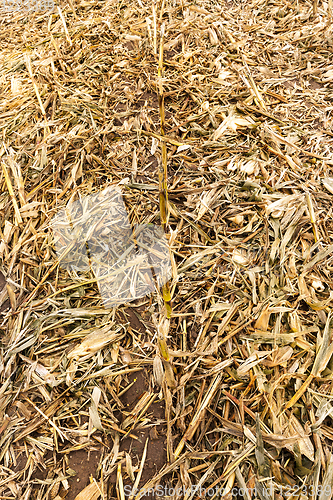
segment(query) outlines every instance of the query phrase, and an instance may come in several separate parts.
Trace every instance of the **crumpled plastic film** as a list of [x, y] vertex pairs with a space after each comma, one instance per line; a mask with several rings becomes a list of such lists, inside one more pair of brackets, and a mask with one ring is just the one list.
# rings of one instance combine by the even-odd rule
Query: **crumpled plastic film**
[[131, 225], [120, 189], [116, 186], [111, 186], [98, 193], [93, 194], [70, 204], [64, 209], [60, 210], [52, 220], [56, 253], [60, 261], [60, 266], [76, 273], [80, 271], [84, 272], [91, 269], [96, 278], [100, 293], [105, 307], [113, 307], [140, 298], [153, 292], [167, 282], [171, 277], [171, 264], [168, 243], [162, 228], [153, 224]]

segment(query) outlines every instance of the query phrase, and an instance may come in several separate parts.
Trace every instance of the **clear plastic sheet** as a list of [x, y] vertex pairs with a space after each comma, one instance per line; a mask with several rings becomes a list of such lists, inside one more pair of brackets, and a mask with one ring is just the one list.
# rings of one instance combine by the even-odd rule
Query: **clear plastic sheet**
[[79, 201], [75, 201], [57, 213], [52, 220], [52, 226], [56, 252], [60, 262], [60, 266], [70, 272], [85, 272], [91, 270], [96, 278], [100, 293], [105, 307], [113, 307], [125, 302], [132, 301], [154, 292], [171, 278], [171, 264], [168, 243], [162, 227], [151, 224], [131, 225], [120, 189], [111, 185], [102, 191], [88, 196]]

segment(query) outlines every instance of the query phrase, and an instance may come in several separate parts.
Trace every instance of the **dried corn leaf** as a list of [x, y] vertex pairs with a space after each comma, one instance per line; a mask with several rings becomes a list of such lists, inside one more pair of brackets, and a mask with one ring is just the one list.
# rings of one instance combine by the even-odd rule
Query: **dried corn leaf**
[[124, 334], [119, 333], [119, 329], [113, 330], [112, 331], [113, 323], [107, 325], [88, 334], [86, 338], [76, 347], [68, 354], [68, 359], [75, 359], [85, 357], [89, 357], [105, 347], [107, 345], [120, 339]]
[[96, 500], [101, 497], [101, 493], [100, 484], [95, 481], [94, 481], [86, 487], [77, 495], [76, 496], [74, 500]]

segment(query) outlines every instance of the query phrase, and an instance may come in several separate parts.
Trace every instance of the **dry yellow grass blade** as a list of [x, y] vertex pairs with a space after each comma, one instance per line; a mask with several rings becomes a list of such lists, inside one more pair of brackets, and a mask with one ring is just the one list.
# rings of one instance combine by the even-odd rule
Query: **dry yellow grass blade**
[[22, 220], [20, 212], [17, 201], [16, 200], [11, 181], [8, 172], [6, 165], [2, 161], [2, 168], [5, 179], [7, 186], [7, 188], [11, 198], [15, 213], [16, 220], [16, 224], [22, 224]]
[[123, 481], [121, 465], [121, 463], [119, 463], [117, 469], [117, 491], [119, 494], [120, 500], [125, 500], [124, 486]]
[[309, 212], [311, 224], [312, 224], [315, 240], [316, 243], [318, 241], [320, 237], [318, 231], [318, 229], [316, 221], [316, 217], [312, 201], [311, 197], [309, 193], [306, 193], [305, 195]]
[[26, 203], [26, 198], [24, 188], [24, 181], [22, 175], [21, 169], [19, 164], [15, 163], [11, 155], [9, 155], [8, 159], [12, 172], [18, 191], [21, 207], [23, 207]]
[[[148, 438], [145, 443], [144, 449], [142, 455], [139, 469], [136, 476], [135, 481], [133, 485], [133, 491], [136, 491], [138, 488], [143, 471], [146, 458], [148, 443]], [[129, 496], [129, 500], [131, 500], [135, 497], [134, 496], [133, 494]]]
[[[30, 56], [26, 53], [25, 55], [24, 53], [24, 61], [27, 69], [37, 98], [40, 108], [42, 114], [46, 123], [47, 123], [47, 119], [45, 109], [41, 99], [40, 93], [34, 77], [33, 74], [31, 64]], [[50, 131], [47, 125], [45, 130], [50, 134]]]

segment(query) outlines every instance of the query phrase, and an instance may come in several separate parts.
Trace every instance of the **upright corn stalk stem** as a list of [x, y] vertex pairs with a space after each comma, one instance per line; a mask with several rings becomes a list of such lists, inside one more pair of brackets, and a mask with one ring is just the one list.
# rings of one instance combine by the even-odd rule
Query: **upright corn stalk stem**
[[[167, 154], [166, 143], [162, 138], [161, 142], [162, 156], [162, 161], [158, 171], [159, 175], [159, 199], [161, 223], [165, 232], [168, 218], [167, 210], [168, 206], [167, 175]], [[163, 75], [164, 35], [164, 25], [161, 26], [161, 31], [158, 72], [158, 98], [160, 118], [161, 136], [165, 137], [165, 111], [164, 104], [163, 81], [162, 83]], [[162, 288], [162, 293], [168, 319], [170, 318], [172, 313], [171, 302], [171, 296], [168, 284], [167, 282]]]
[[[159, 167], [159, 192], [160, 208], [161, 222], [164, 229], [166, 229], [167, 217], [167, 201], [168, 196], [167, 191], [167, 155], [166, 144], [164, 140], [161, 141], [162, 157], [162, 163]], [[163, 77], [163, 55], [164, 33], [164, 25], [162, 25], [161, 32], [160, 48], [159, 55], [158, 78], [158, 97], [160, 118], [161, 134], [162, 138], [165, 134], [165, 117], [164, 100], [163, 85], [162, 81]]]

